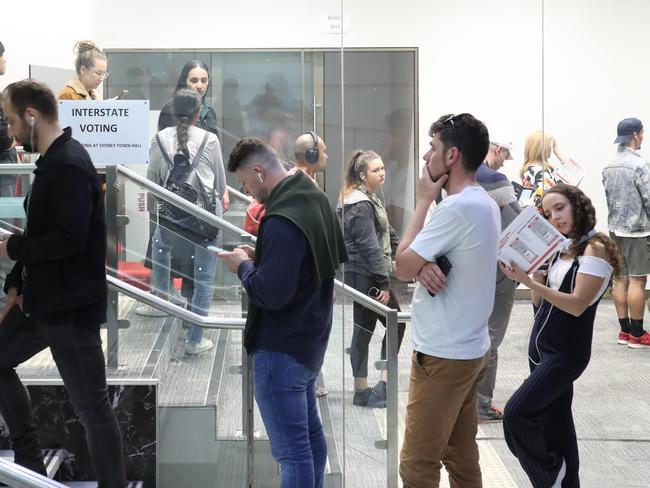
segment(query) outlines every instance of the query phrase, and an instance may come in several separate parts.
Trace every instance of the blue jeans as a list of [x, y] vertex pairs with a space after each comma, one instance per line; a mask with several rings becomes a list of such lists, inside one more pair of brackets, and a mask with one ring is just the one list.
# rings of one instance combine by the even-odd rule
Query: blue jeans
[[253, 352], [254, 390], [256, 400], [269, 437], [273, 457], [281, 465], [281, 488], [322, 488], [327, 455], [327, 448], [325, 436], [316, 406], [315, 383], [318, 373], [305, 367], [288, 354], [263, 351]]
[[[195, 244], [193, 248], [193, 253], [186, 257], [193, 262], [193, 273], [194, 287], [191, 299], [191, 311], [203, 316], [208, 316], [214, 292], [214, 282], [217, 264], [217, 256], [201, 245]], [[168, 299], [170, 290], [170, 280], [171, 252], [174, 246], [174, 240], [183, 238], [167, 230], [158, 227], [154, 233], [152, 243], [152, 290], [155, 295]], [[193, 325], [188, 329], [187, 342], [196, 343], [200, 342], [203, 334], [203, 328]], [[216, 242], [206, 242], [205, 245], [215, 244]]]

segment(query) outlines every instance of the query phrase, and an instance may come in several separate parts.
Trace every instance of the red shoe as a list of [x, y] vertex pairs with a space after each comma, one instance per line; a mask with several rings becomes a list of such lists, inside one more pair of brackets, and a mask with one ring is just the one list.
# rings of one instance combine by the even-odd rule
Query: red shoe
[[628, 347], [633, 348], [650, 348], [650, 334], [646, 331], [644, 331], [642, 336], [638, 338], [629, 333], [629, 338]]
[[622, 331], [619, 331], [617, 343], [621, 345], [627, 345], [629, 342], [630, 334]]

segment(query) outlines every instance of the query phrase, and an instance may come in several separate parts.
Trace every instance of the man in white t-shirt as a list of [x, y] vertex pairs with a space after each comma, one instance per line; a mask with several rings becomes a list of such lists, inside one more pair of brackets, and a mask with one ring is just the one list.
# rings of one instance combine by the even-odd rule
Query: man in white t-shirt
[[[414, 347], [404, 443], [401, 454], [400, 472], [405, 488], [435, 487], [439, 486], [441, 462], [446, 466], [454, 485], [466, 488], [478, 488], [482, 486], [478, 449], [475, 438], [477, 429], [476, 389], [484, 374], [490, 345], [488, 321], [494, 303], [497, 246], [500, 229], [500, 214], [497, 204], [476, 181], [475, 174], [488, 152], [489, 136], [485, 125], [471, 114], [445, 115], [432, 124], [430, 131], [430, 149], [423, 158], [426, 162], [417, 185], [417, 202], [413, 218], [397, 250], [395, 275], [404, 280], [419, 278], [412, 304], [412, 338]], [[430, 219], [425, 223], [427, 211], [444, 187], [448, 195], [433, 211]], [[446, 256], [452, 267], [447, 278], [434, 260]]]

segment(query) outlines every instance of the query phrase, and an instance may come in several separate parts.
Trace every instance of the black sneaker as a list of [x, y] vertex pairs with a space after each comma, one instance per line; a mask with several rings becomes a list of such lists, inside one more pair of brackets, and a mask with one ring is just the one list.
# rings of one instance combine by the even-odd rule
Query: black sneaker
[[367, 406], [371, 408], [386, 408], [386, 389], [387, 385], [385, 381], [380, 380], [371, 390], [371, 392], [367, 402]]
[[360, 391], [355, 391], [352, 401], [353, 405], [360, 406], [367, 406], [369, 398], [372, 392], [372, 388], [369, 387], [365, 389]]

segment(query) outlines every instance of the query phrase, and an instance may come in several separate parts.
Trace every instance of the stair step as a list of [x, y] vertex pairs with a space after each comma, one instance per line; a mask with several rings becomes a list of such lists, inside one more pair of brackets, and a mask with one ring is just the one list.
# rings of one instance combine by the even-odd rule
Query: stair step
[[[58, 449], [46, 449], [43, 451], [44, 455], [44, 462], [48, 478], [53, 479], [63, 461], [64, 461], [65, 455], [64, 450]], [[14, 457], [14, 452], [11, 450], [0, 450], [0, 458], [13, 463]]]
[[[83, 482], [76, 481], [64, 482], [66, 487], [73, 488], [97, 488], [98, 485], [96, 481], [81, 481]], [[128, 481], [125, 488], [143, 488], [143, 481]]]

